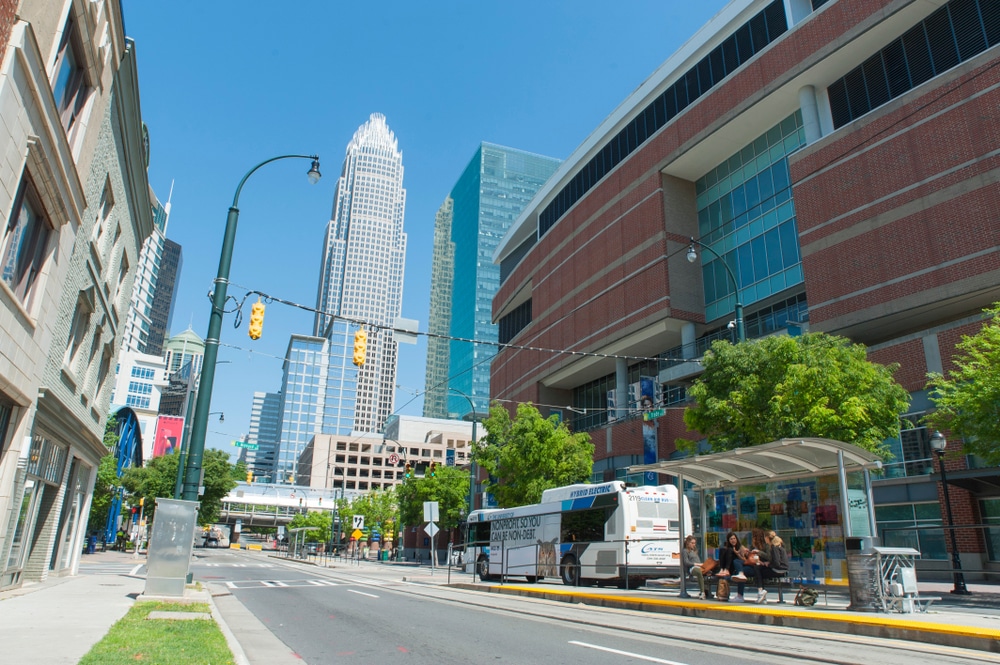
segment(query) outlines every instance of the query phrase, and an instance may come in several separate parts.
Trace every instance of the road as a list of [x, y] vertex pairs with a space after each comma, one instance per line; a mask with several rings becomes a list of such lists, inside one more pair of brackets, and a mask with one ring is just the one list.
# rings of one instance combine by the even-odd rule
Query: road
[[[685, 665], [758, 664], [764, 660], [775, 665], [813, 663], [901, 665], [1000, 663], [1000, 658], [985, 652], [769, 626], [757, 626], [577, 605], [441, 587], [446, 572], [439, 569], [432, 579], [428, 568], [401, 568], [373, 564], [324, 568], [255, 554], [224, 551], [200, 551], [192, 569], [196, 579], [211, 584], [213, 589], [229, 592], [306, 664], [356, 662], [442, 664], [457, 663], [572, 663], [579, 665], [618, 663], [673, 663]], [[469, 576], [458, 574], [455, 579], [469, 580]]]

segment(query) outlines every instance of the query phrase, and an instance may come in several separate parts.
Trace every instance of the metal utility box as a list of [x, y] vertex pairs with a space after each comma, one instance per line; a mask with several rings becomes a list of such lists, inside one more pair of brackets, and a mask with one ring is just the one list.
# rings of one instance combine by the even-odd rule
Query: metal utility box
[[156, 498], [156, 509], [148, 551], [146, 584], [144, 594], [150, 596], [183, 596], [192, 555], [193, 543], [192, 534], [195, 528], [199, 502]]

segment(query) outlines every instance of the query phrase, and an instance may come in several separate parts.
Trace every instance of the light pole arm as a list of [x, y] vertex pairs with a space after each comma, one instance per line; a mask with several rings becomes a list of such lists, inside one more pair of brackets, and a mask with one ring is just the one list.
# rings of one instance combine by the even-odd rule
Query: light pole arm
[[468, 515], [474, 510], [475, 488], [476, 482], [477, 468], [471, 453], [472, 447], [475, 445], [477, 432], [477, 422], [478, 418], [474, 403], [470, 396], [454, 388], [449, 387], [448, 390], [457, 394], [463, 397], [468, 401], [473, 414], [472, 429], [472, 440], [470, 443], [470, 451], [469, 455], [470, 465], [470, 473], [469, 504]]
[[743, 314], [743, 307], [741, 303], [739, 284], [733, 271], [724, 258], [708, 245], [692, 237], [690, 239], [691, 246], [697, 245], [714, 255], [722, 264], [733, 283], [735, 296], [736, 300], [734, 308], [734, 312], [737, 332], [737, 338], [739, 342], [746, 342], [745, 328]]
[[218, 271], [214, 285], [208, 333], [205, 340], [205, 349], [194, 416], [191, 429], [191, 439], [187, 454], [182, 499], [197, 502], [200, 483], [207, 425], [209, 415], [224, 309], [227, 298], [228, 284], [239, 214], [238, 199], [245, 182], [257, 170], [265, 165], [278, 160], [296, 158], [318, 160], [317, 156], [290, 154], [270, 158], [251, 168], [241, 179], [234, 195], [233, 204], [228, 213]]

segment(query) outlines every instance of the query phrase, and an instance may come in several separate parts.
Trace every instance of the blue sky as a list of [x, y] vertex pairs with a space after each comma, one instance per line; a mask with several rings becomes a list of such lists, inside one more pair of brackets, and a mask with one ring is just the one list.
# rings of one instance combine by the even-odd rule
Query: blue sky
[[[221, 1], [190, 3], [123, 0], [126, 34], [136, 42], [142, 112], [151, 140], [150, 184], [163, 201], [174, 186], [168, 236], [183, 246], [183, 263], [170, 334], [192, 327], [203, 338], [207, 332], [210, 290], [217, 271], [226, 215], [240, 179], [254, 164], [287, 153], [320, 154], [323, 179], [313, 187], [306, 181], [307, 160], [283, 160], [261, 168], [243, 187], [229, 294], [239, 298], [254, 289], [309, 306], [315, 305], [321, 245], [346, 147], [357, 127], [374, 112], [384, 113], [402, 148], [407, 199], [404, 227], [408, 234], [403, 313], [426, 331], [434, 215], [482, 140], [565, 159], [635, 88], [728, 2], [724, 0], [579, 0], [509, 1], [504, 2], [384, 0], [378, 3], [311, 1], [279, 3]], [[250, 301], [246, 302], [242, 327], [234, 330], [232, 314], [225, 319], [211, 410], [225, 412], [225, 423], [210, 419], [207, 445], [235, 453], [231, 443], [248, 430], [252, 393], [280, 389], [282, 359], [291, 333], [311, 333], [312, 317], [307, 312], [275, 303], [267, 307], [262, 338], [252, 342], [245, 333]], [[396, 398], [398, 413], [421, 415], [426, 347], [423, 337], [416, 346], [401, 345]]]

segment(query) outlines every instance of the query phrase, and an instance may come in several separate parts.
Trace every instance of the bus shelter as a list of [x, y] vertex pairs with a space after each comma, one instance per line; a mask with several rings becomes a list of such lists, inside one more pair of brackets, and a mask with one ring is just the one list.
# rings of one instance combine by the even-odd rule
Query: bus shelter
[[[719, 547], [729, 530], [736, 532], [747, 546], [754, 529], [774, 530], [782, 537], [789, 555], [789, 576], [804, 581], [835, 583], [847, 580], [847, 560], [846, 539], [853, 536], [875, 536], [876, 530], [870, 471], [882, 467], [880, 457], [849, 443], [823, 438], [789, 438], [755, 446], [717, 453], [631, 466], [628, 473], [653, 472], [673, 476], [681, 493], [690, 487], [701, 509], [699, 528], [704, 554]], [[692, 526], [683, 523], [683, 511], [679, 511], [681, 540]], [[681, 574], [682, 593], [685, 585]]]

